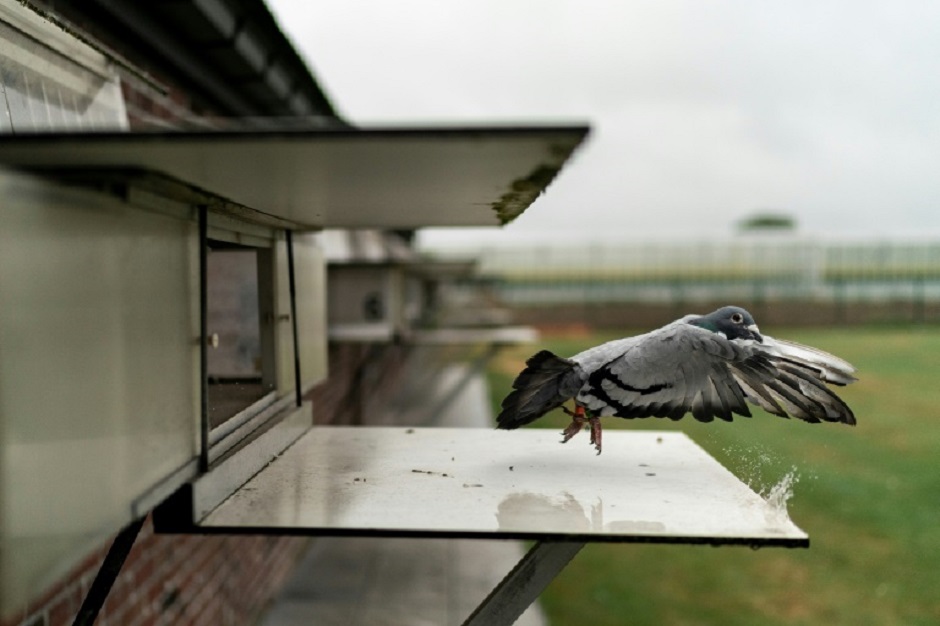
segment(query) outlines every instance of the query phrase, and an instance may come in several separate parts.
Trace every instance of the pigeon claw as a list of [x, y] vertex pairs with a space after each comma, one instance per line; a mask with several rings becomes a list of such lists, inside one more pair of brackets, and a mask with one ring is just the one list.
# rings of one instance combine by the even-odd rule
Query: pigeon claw
[[590, 443], [594, 445], [598, 455], [600, 455], [602, 450], [602, 430], [600, 420], [597, 416], [593, 416], [587, 419], [590, 424], [591, 434]]
[[565, 443], [568, 441], [581, 431], [584, 425], [585, 421], [583, 420], [574, 419], [562, 432], [563, 439], [562, 439], [561, 443]]
[[572, 417], [572, 421], [562, 432], [563, 439], [560, 443], [566, 443], [583, 429], [587, 423], [590, 425], [591, 436], [590, 441], [591, 445], [594, 445], [598, 455], [601, 453], [602, 445], [602, 431], [599, 417], [595, 416], [588, 416], [583, 406], [576, 406], [574, 412], [566, 407], [562, 407], [563, 411]]
[[575, 410], [572, 411], [566, 407], [562, 407], [565, 413], [572, 417], [572, 421], [562, 432], [563, 439], [560, 443], [565, 443], [581, 431], [588, 420], [584, 408], [580, 406], [576, 406]]

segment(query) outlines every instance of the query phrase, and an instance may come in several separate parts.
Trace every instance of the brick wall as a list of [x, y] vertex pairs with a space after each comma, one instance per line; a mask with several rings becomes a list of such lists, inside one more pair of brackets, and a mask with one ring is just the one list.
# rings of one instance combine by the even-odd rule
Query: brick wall
[[319, 424], [361, 424], [370, 422], [370, 416], [383, 412], [383, 407], [395, 390], [395, 384], [403, 374], [403, 367], [408, 355], [409, 347], [398, 344], [331, 344], [329, 350], [330, 375], [328, 380], [314, 388], [309, 395], [314, 404], [314, 421]]
[[[248, 536], [155, 535], [149, 518], [142, 529], [96, 622], [97, 626], [206, 625], [237, 625], [254, 623], [270, 598], [280, 588], [307, 544], [308, 539], [292, 537]], [[100, 566], [109, 546], [109, 541], [93, 553], [31, 606], [4, 622], [2, 626], [55, 626], [71, 624]]]

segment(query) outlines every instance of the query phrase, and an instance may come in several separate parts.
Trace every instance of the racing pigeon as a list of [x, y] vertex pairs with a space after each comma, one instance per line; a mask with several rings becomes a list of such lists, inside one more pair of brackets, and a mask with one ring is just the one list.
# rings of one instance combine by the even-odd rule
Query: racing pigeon
[[[689, 412], [699, 421], [732, 420], [732, 414], [751, 417], [747, 402], [781, 417], [794, 417], [810, 423], [833, 422], [855, 425], [855, 414], [825, 383], [842, 386], [855, 381], [853, 365], [822, 350], [760, 334], [753, 317], [741, 307], [727, 306], [706, 315], [688, 315], [661, 328], [642, 335], [610, 341], [566, 359], [544, 350], [531, 357], [512, 385], [514, 389], [503, 401], [497, 428], [514, 429], [531, 422], [560, 406], [573, 420], [563, 431], [563, 444], [590, 424], [591, 440], [599, 455], [602, 447], [599, 417], [612, 416], [627, 418], [667, 417], [676, 421]], [[562, 406], [573, 398], [574, 411]]]

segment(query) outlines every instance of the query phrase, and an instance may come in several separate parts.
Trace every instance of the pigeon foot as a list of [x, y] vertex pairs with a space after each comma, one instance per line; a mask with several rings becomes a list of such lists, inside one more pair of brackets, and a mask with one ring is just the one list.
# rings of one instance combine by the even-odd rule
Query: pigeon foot
[[581, 406], [576, 406], [574, 412], [566, 407], [562, 407], [565, 413], [572, 416], [572, 421], [562, 432], [563, 438], [561, 443], [566, 443], [583, 429], [586, 423], [590, 425], [591, 436], [590, 440], [590, 444], [595, 446], [598, 456], [602, 450], [602, 430], [599, 417], [595, 416], [587, 416], [585, 409]]
[[602, 450], [602, 430], [599, 417], [593, 416], [587, 419], [590, 424], [591, 434], [590, 443], [594, 445], [598, 455], [600, 455]]
[[581, 431], [588, 420], [584, 408], [580, 406], [576, 406], [575, 410], [572, 411], [566, 407], [562, 407], [563, 411], [572, 417], [572, 421], [562, 432], [563, 438], [561, 443], [565, 443]]

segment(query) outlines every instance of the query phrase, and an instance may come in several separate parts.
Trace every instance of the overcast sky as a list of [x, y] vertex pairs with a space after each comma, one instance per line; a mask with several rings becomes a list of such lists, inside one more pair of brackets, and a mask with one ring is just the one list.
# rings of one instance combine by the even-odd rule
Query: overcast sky
[[360, 125], [380, 123], [590, 122], [594, 134], [544, 195], [520, 219], [502, 231], [463, 230], [425, 237], [430, 243], [485, 243], [533, 239], [571, 240], [692, 238], [733, 234], [735, 221], [764, 209], [792, 213], [804, 234], [823, 237], [940, 237], [940, 2], [758, 1], [719, 2], [662, 0], [609, 2], [480, 0], [461, 2], [398, 0], [394, 2], [267, 0], [271, 8], [343, 116]]

